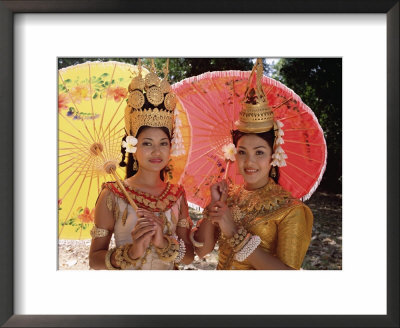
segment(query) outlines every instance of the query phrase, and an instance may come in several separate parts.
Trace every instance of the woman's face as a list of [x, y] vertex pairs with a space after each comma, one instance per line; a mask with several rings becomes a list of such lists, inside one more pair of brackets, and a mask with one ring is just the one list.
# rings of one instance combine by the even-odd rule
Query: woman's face
[[137, 146], [137, 150], [135, 156], [139, 164], [139, 170], [143, 169], [149, 171], [160, 171], [168, 164], [170, 153], [170, 143], [169, 139], [167, 135], [164, 131], [159, 128], [154, 128], [150, 127], [152, 128], [147, 128], [142, 131], [137, 138], [138, 140]]
[[270, 165], [272, 157], [272, 150], [267, 141], [254, 134], [248, 134], [250, 135], [245, 135], [240, 138], [237, 143], [237, 149], [236, 160], [239, 170], [245, 181], [246, 189], [250, 190], [262, 187], [268, 182], [269, 178]]

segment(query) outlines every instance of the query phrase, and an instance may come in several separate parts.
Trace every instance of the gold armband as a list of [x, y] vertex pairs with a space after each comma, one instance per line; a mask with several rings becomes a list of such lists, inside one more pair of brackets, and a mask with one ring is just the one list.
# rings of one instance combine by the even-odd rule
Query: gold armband
[[109, 230], [101, 228], [98, 228], [95, 224], [90, 232], [90, 234], [93, 240], [94, 239], [104, 237], [108, 235], [109, 234]]
[[190, 229], [190, 225], [188, 220], [186, 219], [188, 218], [182, 218], [181, 220], [180, 218], [177, 224], [177, 227], [182, 227], [188, 229]]

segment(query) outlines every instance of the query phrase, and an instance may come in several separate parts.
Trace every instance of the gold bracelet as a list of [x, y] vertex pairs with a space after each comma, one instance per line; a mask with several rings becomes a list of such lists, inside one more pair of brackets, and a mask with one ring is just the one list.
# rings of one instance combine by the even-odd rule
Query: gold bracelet
[[165, 235], [164, 236], [168, 241], [168, 246], [162, 249], [160, 248], [156, 248], [156, 250], [161, 260], [165, 261], [166, 262], [171, 262], [175, 260], [179, 253], [179, 244], [175, 239]]
[[122, 269], [126, 269], [127, 264], [123, 257], [123, 246], [119, 246], [116, 250], [115, 255], [115, 261], [117, 265], [118, 266]]
[[120, 268], [118, 268], [114, 267], [111, 263], [111, 258], [112, 254], [115, 250], [115, 248], [112, 248], [108, 250], [105, 257], [105, 264], [107, 269], [110, 270], [120, 270]]
[[124, 246], [123, 253], [123, 257], [125, 261], [135, 266], [136, 266], [137, 261], [141, 258], [139, 258], [135, 260], [130, 257], [128, 253], [130, 248], [133, 245], [131, 244], [127, 244]]
[[237, 233], [235, 233], [233, 237], [232, 237], [227, 240], [231, 248], [235, 248], [244, 240], [247, 235], [247, 230], [240, 226], [238, 229]]
[[249, 232], [244, 239], [240, 242], [240, 244], [233, 248], [233, 251], [236, 253], [240, 251], [247, 243], [252, 236]]
[[167, 235], [163, 235], [163, 238], [167, 240], [168, 244], [168, 245], [163, 248], [155, 247], [158, 254], [163, 253], [168, 250], [168, 249], [171, 245], [171, 241], [169, 237]]
[[179, 254], [179, 244], [178, 242], [174, 242], [172, 243], [171, 244], [171, 248], [160, 257], [164, 262], [173, 262]]
[[199, 229], [196, 227], [192, 229], [191, 230], [189, 236], [189, 238], [192, 243], [194, 247], [199, 248], [203, 247], [204, 245], [204, 243], [203, 242], [199, 242], [194, 239], [194, 233]]

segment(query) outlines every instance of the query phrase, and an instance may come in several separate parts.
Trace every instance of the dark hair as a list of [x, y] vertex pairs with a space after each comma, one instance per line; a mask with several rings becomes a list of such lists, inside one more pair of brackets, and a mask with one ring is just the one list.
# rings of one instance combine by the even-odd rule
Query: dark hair
[[[126, 178], [128, 178], [136, 174], [138, 170], [134, 170], [133, 168], [135, 161], [135, 160], [132, 153], [128, 153], [127, 157], [128, 157], [127, 163], [125, 163], [126, 151], [121, 145], [122, 161], [118, 164], [122, 167], [126, 167]], [[138, 130], [138, 131], [135, 137], [138, 138], [139, 135], [144, 131], [149, 128], [152, 128], [149, 126], [141, 126]], [[157, 127], [160, 129], [167, 135], [170, 142], [171, 144], [171, 137], [168, 128], [164, 127]], [[160, 177], [163, 182], [164, 180], [164, 176], [167, 170], [166, 166], [165, 168], [164, 167], [160, 172]], [[126, 141], [126, 136], [124, 136], [123, 141]], [[137, 163], [138, 167], [139, 163]]]
[[[271, 148], [272, 152], [275, 138], [275, 134], [273, 129], [269, 131], [268, 132], [256, 133], [245, 133], [238, 130], [232, 130], [231, 132], [233, 143], [236, 148], [238, 142], [240, 138], [246, 135], [254, 134], [259, 137], [266, 141]], [[276, 175], [275, 177], [271, 177], [272, 168], [270, 171], [270, 177], [277, 183], [278, 183], [279, 177], [279, 168], [275, 166]]]

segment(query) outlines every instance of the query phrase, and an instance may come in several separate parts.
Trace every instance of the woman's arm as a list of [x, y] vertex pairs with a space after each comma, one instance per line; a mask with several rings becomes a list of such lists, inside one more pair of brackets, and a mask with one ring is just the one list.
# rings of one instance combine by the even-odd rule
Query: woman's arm
[[300, 269], [302, 263], [311, 239], [312, 223], [312, 212], [305, 206], [299, 206], [289, 210], [283, 219], [278, 223], [277, 230], [277, 256], [273, 256], [265, 251], [259, 246], [249, 255], [247, 259], [256, 269], [267, 270], [287, 270]]
[[227, 181], [223, 180], [219, 182], [214, 184], [210, 188], [211, 199], [211, 203], [206, 207], [203, 213], [203, 219], [200, 220], [197, 225], [198, 227], [194, 234], [194, 239], [198, 242], [203, 244], [203, 246], [195, 248], [197, 255], [201, 258], [213, 251], [214, 248], [217, 241], [217, 232], [219, 232], [218, 225], [213, 223], [208, 217], [208, 214], [212, 208], [216, 206], [216, 203], [220, 202], [225, 203], [227, 199], [227, 192], [228, 186]]
[[253, 253], [250, 254], [247, 258], [247, 259], [254, 268], [258, 270], [292, 270], [294, 269], [290, 267], [285, 264], [278, 258], [264, 251], [260, 246], [255, 249]]
[[[107, 235], [103, 237], [94, 237], [93, 236], [89, 253], [89, 266], [93, 269], [107, 269], [105, 262], [105, 257], [108, 250], [109, 245], [114, 228], [114, 218], [112, 213], [112, 209], [109, 209], [111, 202], [112, 193], [108, 189], [103, 189], [96, 204], [95, 211], [95, 226], [99, 229], [103, 229], [104, 232], [108, 231]], [[111, 265], [116, 266], [114, 257], [114, 253], [111, 258]], [[118, 206], [117, 204], [114, 206]]]
[[197, 255], [201, 258], [213, 251], [216, 243], [216, 237], [215, 239], [216, 230], [216, 226], [209, 220], [204, 218], [199, 221], [197, 230], [194, 234], [194, 238], [198, 243], [203, 243], [203, 247], [196, 247], [195, 250]]
[[[192, 263], [194, 258], [194, 250], [193, 245], [189, 237], [190, 230], [192, 223], [189, 214], [188, 205], [184, 194], [181, 198], [180, 208], [178, 222], [178, 225], [176, 231], [177, 236], [184, 241], [186, 249], [185, 255], [181, 261], [181, 263], [186, 264], [186, 265]], [[184, 222], [181, 225], [179, 222]]]

